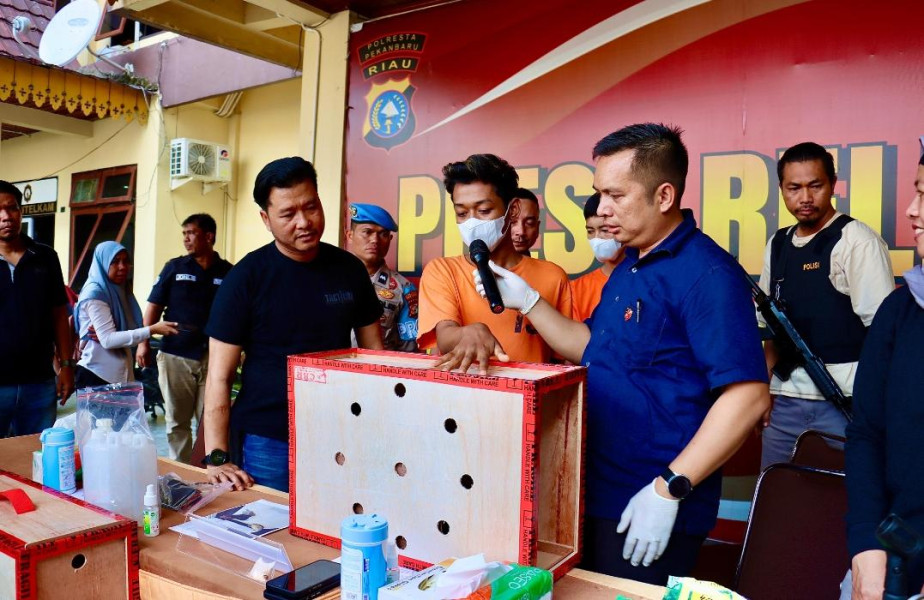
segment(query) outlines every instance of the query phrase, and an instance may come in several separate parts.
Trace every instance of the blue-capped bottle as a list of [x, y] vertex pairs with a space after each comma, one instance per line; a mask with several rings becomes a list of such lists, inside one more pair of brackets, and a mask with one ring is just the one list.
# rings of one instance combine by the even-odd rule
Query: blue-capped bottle
[[43, 485], [70, 494], [76, 492], [75, 464], [75, 437], [73, 429], [59, 427], [53, 427], [44, 430], [39, 437], [43, 447], [42, 455], [43, 469]]
[[386, 562], [384, 544], [388, 537], [388, 524], [385, 518], [376, 514], [354, 515], [343, 520], [341, 524], [341, 599], [346, 600], [377, 600], [379, 588], [386, 583]]

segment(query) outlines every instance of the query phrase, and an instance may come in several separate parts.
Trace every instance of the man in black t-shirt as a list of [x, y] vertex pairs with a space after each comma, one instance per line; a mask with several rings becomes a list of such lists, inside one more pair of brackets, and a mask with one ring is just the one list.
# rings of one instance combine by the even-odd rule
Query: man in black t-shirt
[[[72, 340], [68, 323], [68, 304], [59, 260], [53, 248], [37, 243], [21, 232], [22, 216], [21, 210], [22, 192], [9, 182], [0, 181], [0, 437], [38, 433], [53, 424], [56, 415], [55, 394], [65, 403], [74, 388]], [[53, 362], [56, 350], [61, 367], [56, 384]]]
[[[317, 191], [317, 177], [312, 164], [298, 157], [282, 158], [267, 164], [257, 176], [253, 193], [263, 221], [275, 241], [248, 254], [228, 273], [216, 296], [206, 330], [210, 340], [204, 417], [206, 461], [211, 482], [231, 481], [238, 490], [256, 483], [288, 491], [288, 417], [286, 361], [288, 355], [350, 347], [354, 330], [360, 348], [383, 349], [379, 321], [382, 310], [363, 263], [346, 251], [320, 241], [324, 228], [324, 213]], [[242, 352], [247, 356], [243, 364], [241, 390], [232, 407], [229, 393]], [[233, 445], [234, 460], [228, 457]]]
[[[159, 322], [166, 307], [166, 319], [179, 323], [177, 335], [164, 337], [157, 358], [159, 386], [164, 396], [167, 440], [171, 459], [189, 462], [193, 440], [191, 424], [193, 416], [201, 420], [208, 364], [208, 339], [204, 331], [215, 294], [232, 265], [220, 257], [214, 249], [217, 227], [215, 221], [210, 215], [202, 213], [189, 216], [182, 224], [183, 243], [188, 254], [168, 261], [155, 282], [144, 313], [144, 325], [149, 326]], [[136, 359], [141, 367], [151, 366], [149, 340], [139, 343]]]

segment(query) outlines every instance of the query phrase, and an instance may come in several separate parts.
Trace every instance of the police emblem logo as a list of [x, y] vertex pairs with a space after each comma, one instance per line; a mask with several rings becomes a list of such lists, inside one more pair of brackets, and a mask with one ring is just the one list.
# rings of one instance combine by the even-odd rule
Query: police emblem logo
[[404, 297], [408, 307], [408, 317], [415, 320], [418, 316], [418, 291], [413, 289], [405, 292]]
[[626, 322], [630, 321], [633, 315], [633, 310], [630, 306], [625, 309], [624, 316], [624, 321], [627, 321]]
[[358, 209], [354, 206], [350, 204], [349, 211], [351, 219], [355, 219], [356, 218], [358, 213]]
[[382, 289], [378, 290], [378, 295], [383, 298], [386, 299], [393, 299], [395, 296], [394, 292], [391, 291], [386, 289]]
[[382, 84], [373, 84], [366, 98], [368, 109], [367, 117], [363, 125], [363, 137], [369, 145], [387, 150], [409, 140], [416, 126], [416, 119], [411, 107], [411, 100], [415, 89], [410, 83], [409, 77], [398, 81], [388, 81]]
[[388, 287], [393, 290], [397, 288], [398, 284], [398, 283], [393, 277], [388, 283]]

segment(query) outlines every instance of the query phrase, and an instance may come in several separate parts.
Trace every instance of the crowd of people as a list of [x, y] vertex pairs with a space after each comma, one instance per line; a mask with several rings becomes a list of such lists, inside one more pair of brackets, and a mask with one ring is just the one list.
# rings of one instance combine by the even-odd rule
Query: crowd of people
[[[905, 285], [896, 290], [888, 247], [876, 231], [834, 208], [835, 167], [829, 152], [811, 141], [788, 148], [776, 167], [782, 196], [797, 224], [781, 229], [768, 241], [759, 286], [779, 304], [853, 404], [853, 421], [827, 401], [804, 368], [779, 369], [795, 359], [762, 334], [745, 274], [733, 257], [699, 229], [690, 210], [681, 207], [690, 159], [678, 128], [649, 123], [627, 126], [601, 139], [593, 148], [595, 193], [584, 202], [587, 240], [600, 267], [572, 281], [559, 266], [531, 255], [541, 224], [538, 198], [520, 185], [515, 169], [498, 155], [476, 154], [443, 167], [443, 180], [464, 243], [484, 242], [505, 310], [497, 315], [485, 300], [482, 276], [467, 255], [436, 258], [424, 267], [419, 288], [385, 263], [397, 225], [387, 210], [373, 204], [350, 203], [346, 250], [321, 241], [326, 224], [313, 165], [298, 157], [274, 160], [257, 175], [253, 196], [272, 241], [232, 265], [215, 252], [216, 222], [208, 214], [193, 214], [181, 224], [185, 254], [166, 263], [141, 310], [129, 285], [130, 253], [114, 240], [98, 244], [78, 301], [70, 312], [57, 254], [20, 232], [22, 193], [10, 183], [0, 182], [0, 285], [0, 436], [35, 433], [53, 424], [56, 397], [64, 404], [74, 389], [132, 380], [134, 367], [154, 364], [151, 336], [163, 336], [156, 361], [165, 402], [170, 457], [189, 462], [195, 421], [202, 424], [209, 478], [244, 488], [256, 483], [289, 490], [286, 356], [347, 347], [439, 354], [436, 368], [489, 373], [489, 361], [565, 362], [586, 367], [588, 415], [584, 568], [654, 584], [689, 572], [718, 514], [722, 467], [756, 427], [763, 430], [762, 466], [789, 460], [796, 437], [809, 428], [845, 436], [849, 510], [847, 528], [852, 567], [844, 595], [860, 599], [881, 598], [887, 558], [874, 533], [879, 522], [892, 511], [924, 533], [924, 486], [912, 473], [922, 457], [914, 433], [924, 414], [916, 381], [924, 340], [924, 273], [919, 265], [905, 274]], [[911, 222], [918, 256], [924, 258], [924, 157], [906, 215]], [[909, 564], [913, 591], [924, 585], [924, 556]], [[230, 389], [239, 375], [240, 391], [233, 403]]]

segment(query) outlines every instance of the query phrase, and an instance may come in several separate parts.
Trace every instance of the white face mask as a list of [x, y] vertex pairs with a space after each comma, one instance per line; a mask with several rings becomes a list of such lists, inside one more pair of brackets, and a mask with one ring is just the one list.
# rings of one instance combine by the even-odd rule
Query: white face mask
[[621, 243], [616, 240], [611, 238], [609, 239], [591, 238], [589, 241], [596, 259], [601, 262], [613, 259], [616, 255], [621, 247]]
[[506, 214], [498, 219], [488, 220], [482, 220], [472, 217], [461, 223], [458, 226], [462, 239], [466, 246], [470, 246], [475, 239], [480, 239], [484, 241], [490, 251], [494, 251], [504, 236], [504, 227], [506, 218]]

